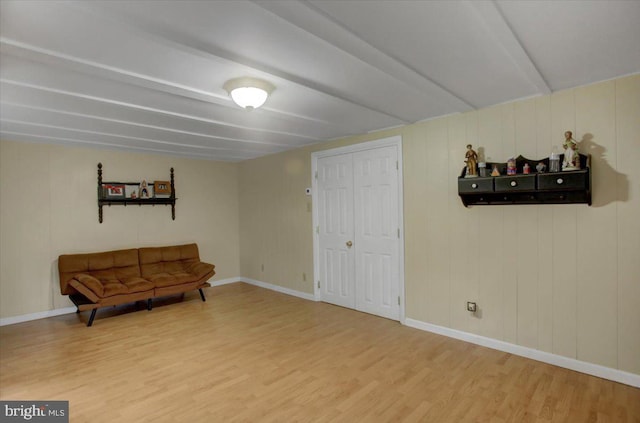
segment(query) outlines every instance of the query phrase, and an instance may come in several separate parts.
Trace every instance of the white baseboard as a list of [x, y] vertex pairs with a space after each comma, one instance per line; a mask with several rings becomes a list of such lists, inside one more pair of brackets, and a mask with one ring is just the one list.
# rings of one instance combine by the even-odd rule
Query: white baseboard
[[627, 372], [550, 353], [490, 338], [432, 324], [412, 319], [407, 318], [404, 324], [410, 327], [434, 333], [468, 342], [490, 348], [565, 368], [598, 377], [636, 387], [640, 387], [640, 375]]
[[[315, 301], [313, 294], [309, 294], [293, 290], [264, 282], [258, 281], [253, 279], [240, 277], [236, 277], [209, 282], [213, 287], [238, 282], [244, 282], [264, 288], [290, 295], [310, 300]], [[76, 307], [72, 306], [63, 308], [10, 317], [0, 318], [0, 327], [19, 323], [51, 317], [67, 314], [76, 313]]]
[[40, 319], [62, 315], [67, 314], [76, 313], [76, 307], [72, 306], [73, 307], [68, 307], [57, 309], [39, 312], [16, 316], [4, 318], [0, 318], [0, 326], [10, 325]]
[[294, 290], [276, 285], [244, 277], [241, 277], [235, 280], [240, 281], [253, 285], [267, 289], [282, 293], [293, 296], [312, 301], [317, 301], [313, 293], [306, 293], [299, 291]]
[[242, 278], [238, 277], [234, 278], [230, 278], [214, 281], [209, 281], [212, 287], [220, 286], [228, 284], [242, 281]]

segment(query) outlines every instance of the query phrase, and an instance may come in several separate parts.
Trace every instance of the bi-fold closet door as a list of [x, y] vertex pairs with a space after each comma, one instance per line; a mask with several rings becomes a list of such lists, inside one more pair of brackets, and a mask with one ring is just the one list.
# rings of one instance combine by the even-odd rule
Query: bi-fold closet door
[[317, 173], [316, 190], [317, 200], [318, 266], [320, 295], [323, 301], [396, 320], [400, 320], [400, 239], [398, 146], [386, 146], [366, 150], [317, 158]]

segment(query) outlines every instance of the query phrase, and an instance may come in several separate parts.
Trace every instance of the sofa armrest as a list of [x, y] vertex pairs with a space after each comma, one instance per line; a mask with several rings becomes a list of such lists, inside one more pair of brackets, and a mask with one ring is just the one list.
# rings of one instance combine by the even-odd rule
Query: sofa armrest
[[187, 267], [187, 271], [197, 276], [199, 279], [204, 277], [208, 274], [214, 274], [215, 265], [203, 262], [196, 262]]
[[[102, 284], [99, 280], [92, 276], [87, 274], [76, 274], [72, 280], [72, 281], [76, 281], [80, 284], [85, 287], [93, 293], [98, 297], [104, 297], [104, 288]], [[77, 289], [76, 284], [72, 284], [73, 287]]]

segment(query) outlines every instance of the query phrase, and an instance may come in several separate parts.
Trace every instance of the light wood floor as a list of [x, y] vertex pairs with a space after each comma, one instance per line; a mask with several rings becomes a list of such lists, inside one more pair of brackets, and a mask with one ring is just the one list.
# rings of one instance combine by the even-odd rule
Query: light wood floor
[[197, 292], [188, 294], [180, 304], [175, 298], [149, 312], [129, 306], [99, 312], [92, 328], [84, 327], [87, 316], [67, 315], [0, 328], [0, 399], [69, 400], [71, 422], [261, 422], [330, 421], [359, 422], [480, 422], [489, 421], [640, 422], [640, 389], [619, 384], [407, 327], [385, 319], [321, 303], [315, 303], [241, 283], [206, 289], [208, 302], [200, 302]]

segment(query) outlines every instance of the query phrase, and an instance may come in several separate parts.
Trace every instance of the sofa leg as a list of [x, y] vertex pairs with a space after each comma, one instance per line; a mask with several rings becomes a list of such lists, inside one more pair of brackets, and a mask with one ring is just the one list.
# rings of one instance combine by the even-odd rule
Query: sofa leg
[[91, 327], [97, 311], [97, 309], [93, 309], [90, 316], [89, 321], [87, 323], [87, 327]]
[[150, 297], [147, 301], [147, 310], [150, 311], [152, 310], [152, 300]]
[[201, 288], [199, 288], [199, 292], [202, 300], [204, 303], [206, 300], [205, 296]]

